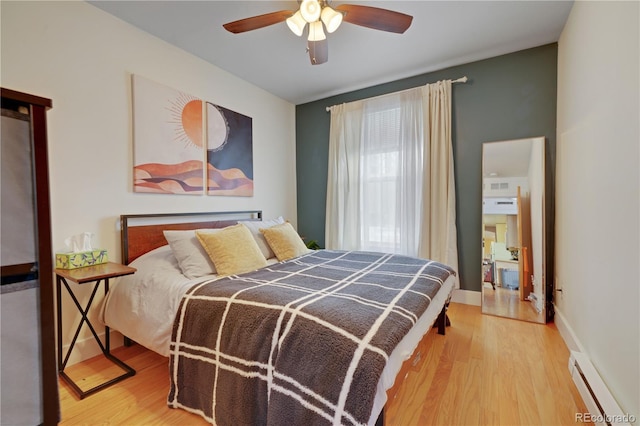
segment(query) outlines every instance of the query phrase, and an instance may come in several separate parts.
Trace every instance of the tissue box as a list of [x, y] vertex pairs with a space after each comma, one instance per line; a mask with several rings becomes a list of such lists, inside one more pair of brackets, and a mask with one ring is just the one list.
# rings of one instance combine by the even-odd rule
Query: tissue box
[[106, 249], [94, 249], [96, 250], [82, 252], [56, 253], [56, 268], [65, 269], [74, 269], [108, 262], [107, 252]]

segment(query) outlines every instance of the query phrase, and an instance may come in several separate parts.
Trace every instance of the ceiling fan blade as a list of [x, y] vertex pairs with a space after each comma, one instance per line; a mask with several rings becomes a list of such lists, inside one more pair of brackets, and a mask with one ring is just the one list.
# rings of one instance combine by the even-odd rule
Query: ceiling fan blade
[[223, 27], [230, 32], [235, 34], [249, 31], [261, 28], [282, 22], [293, 15], [295, 11], [282, 10], [282, 11], [273, 12], [248, 18], [242, 19], [224, 24]]
[[412, 22], [413, 17], [409, 15], [385, 9], [367, 6], [342, 4], [334, 7], [334, 9], [344, 13], [343, 21], [353, 24], [379, 30], [396, 33], [403, 33], [408, 29]]
[[315, 41], [308, 41], [308, 49], [310, 60], [312, 65], [318, 65], [324, 63], [328, 61], [328, 45], [327, 38], [323, 40]]

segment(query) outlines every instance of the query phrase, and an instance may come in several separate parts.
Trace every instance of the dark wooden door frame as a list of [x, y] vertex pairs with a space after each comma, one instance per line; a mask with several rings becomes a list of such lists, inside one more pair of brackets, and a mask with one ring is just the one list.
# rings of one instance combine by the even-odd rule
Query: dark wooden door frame
[[39, 291], [41, 366], [42, 392], [42, 417], [44, 425], [56, 425], [60, 419], [57, 365], [56, 361], [55, 322], [55, 298], [53, 278], [53, 259], [51, 231], [50, 197], [49, 187], [47, 130], [46, 111], [52, 107], [52, 100], [4, 88], [0, 88], [2, 98], [22, 103], [30, 109], [31, 119], [30, 123], [33, 147], [33, 159], [35, 184], [36, 232], [38, 237], [37, 248]]

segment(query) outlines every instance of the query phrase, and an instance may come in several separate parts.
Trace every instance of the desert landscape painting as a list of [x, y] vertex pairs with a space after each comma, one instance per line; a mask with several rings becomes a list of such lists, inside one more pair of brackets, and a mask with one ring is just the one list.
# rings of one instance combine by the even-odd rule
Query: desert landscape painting
[[152, 81], [135, 74], [132, 78], [133, 86], [134, 169], [134, 192], [160, 193], [171, 194], [253, 196], [252, 129], [251, 118], [203, 100], [197, 97]]

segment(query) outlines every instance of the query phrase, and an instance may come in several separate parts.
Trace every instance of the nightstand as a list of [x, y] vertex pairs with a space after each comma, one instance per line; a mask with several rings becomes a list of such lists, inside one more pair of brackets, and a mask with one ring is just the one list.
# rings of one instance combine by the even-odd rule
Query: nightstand
[[[58, 361], [59, 375], [71, 386], [81, 399], [104, 388], [136, 374], [135, 370], [114, 356], [110, 352], [110, 344], [109, 327], [105, 327], [104, 345], [87, 316], [100, 284], [104, 281], [104, 294], [106, 295], [109, 289], [109, 279], [135, 273], [135, 268], [112, 262], [74, 269], [55, 269], [56, 278], [57, 300]], [[84, 323], [86, 323], [105, 357], [122, 369], [124, 373], [112, 379], [86, 390], [82, 390], [64, 371], [81, 329]], [[63, 354], [62, 333], [62, 284], [66, 288], [76, 307], [82, 316], [66, 355]], [[70, 280], [80, 285], [95, 282], [92, 292], [85, 308], [83, 308], [66, 280]]]

